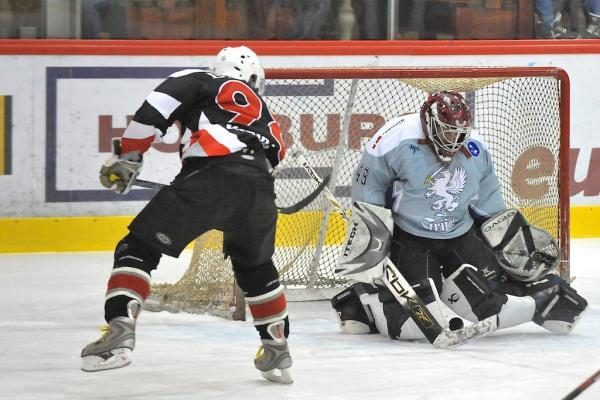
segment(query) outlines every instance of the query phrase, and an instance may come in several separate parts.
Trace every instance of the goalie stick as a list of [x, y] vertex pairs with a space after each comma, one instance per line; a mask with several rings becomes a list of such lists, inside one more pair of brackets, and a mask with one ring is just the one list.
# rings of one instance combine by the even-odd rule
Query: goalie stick
[[[286, 207], [277, 207], [280, 214], [292, 214], [297, 212], [309, 205], [313, 201], [317, 198], [322, 191], [327, 190], [327, 186], [330, 180], [330, 176], [326, 176], [319, 184], [317, 188], [307, 196], [296, 203], [290, 206]], [[160, 183], [144, 180], [139, 179], [135, 179], [133, 185], [149, 189], [157, 190], [167, 185], [165, 185]]]
[[585, 390], [595, 382], [600, 379], [600, 370], [598, 370], [591, 376], [584, 381], [577, 387], [566, 396], [561, 400], [570, 400], [574, 399]]
[[[376, 279], [385, 285], [419, 328], [430, 343], [436, 348], [448, 348], [461, 345], [470, 340], [480, 337], [497, 330], [497, 316], [492, 316], [457, 330], [447, 330], [436, 320], [422, 300], [388, 257], [386, 256], [383, 261], [372, 268], [382, 268], [382, 271], [375, 272]], [[293, 156], [298, 158], [310, 177], [319, 183], [320, 178], [314, 169], [308, 163], [302, 155], [297, 153]], [[349, 221], [348, 217], [337, 200], [327, 188], [324, 192], [326, 198], [330, 201], [332, 207]]]

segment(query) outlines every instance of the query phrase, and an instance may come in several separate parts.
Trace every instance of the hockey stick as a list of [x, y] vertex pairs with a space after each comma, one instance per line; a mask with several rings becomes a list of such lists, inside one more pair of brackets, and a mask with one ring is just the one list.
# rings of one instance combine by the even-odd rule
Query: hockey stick
[[[296, 152], [291, 156], [298, 160], [303, 168], [312, 179], [321, 184], [323, 181], [315, 170], [310, 165], [302, 153]], [[332, 206], [346, 221], [350, 220], [349, 216], [346, 213], [339, 202], [331, 192], [328, 187], [324, 187], [323, 193]]]
[[[467, 341], [477, 338], [497, 330], [497, 316], [492, 316], [457, 330], [448, 330], [441, 326], [418, 295], [392, 262], [389, 257], [385, 257], [383, 262], [371, 268], [383, 268], [380, 272], [374, 271], [377, 280], [384, 284], [416, 324], [430, 343], [437, 348], [447, 348], [463, 344]], [[305, 169], [312, 171], [308, 174], [317, 182], [320, 178], [315, 171], [300, 154], [302, 164], [306, 164]], [[339, 205], [340, 204], [330, 192], [328, 198], [333, 198], [332, 207], [339, 211], [343, 211]], [[377, 229], [373, 227], [368, 230], [372, 232]]]
[[566, 396], [561, 400], [570, 400], [574, 399], [585, 390], [595, 382], [600, 379], [600, 370], [598, 370], [591, 376], [584, 381]]
[[144, 180], [138, 179], [136, 178], [133, 184], [133, 185], [144, 188], [158, 190], [165, 186], [167, 185], [165, 185], [160, 183]]
[[[280, 214], [292, 214], [297, 212], [309, 205], [313, 201], [317, 198], [322, 191], [326, 190], [331, 176], [326, 176], [319, 184], [317, 188], [307, 196], [296, 203], [290, 206], [286, 207], [277, 207]], [[155, 182], [144, 180], [139, 179], [135, 179], [133, 185], [149, 189], [157, 190], [167, 185]]]

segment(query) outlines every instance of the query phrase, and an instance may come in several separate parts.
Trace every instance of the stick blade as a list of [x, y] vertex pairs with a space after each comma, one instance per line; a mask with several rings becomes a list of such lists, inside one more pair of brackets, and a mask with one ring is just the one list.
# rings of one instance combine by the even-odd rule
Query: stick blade
[[327, 175], [314, 191], [309, 194], [308, 196], [301, 200], [297, 203], [288, 207], [278, 207], [279, 212], [282, 214], [292, 214], [297, 212], [304, 208], [314, 201], [319, 195], [327, 186], [330, 180], [330, 175]]

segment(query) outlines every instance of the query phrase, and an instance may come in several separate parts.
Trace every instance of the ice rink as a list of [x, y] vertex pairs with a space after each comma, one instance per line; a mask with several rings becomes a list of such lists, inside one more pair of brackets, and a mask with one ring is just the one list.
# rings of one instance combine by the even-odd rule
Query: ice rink
[[[206, 399], [336, 399], [343, 400], [406, 399], [464, 400], [527, 399], [559, 400], [600, 367], [600, 240], [573, 240], [572, 245], [572, 276], [577, 277], [572, 286], [591, 304], [571, 336], [556, 336], [531, 323], [492, 334], [453, 350], [436, 350], [426, 342], [397, 342], [376, 335], [352, 336], [340, 334], [329, 302], [290, 303], [291, 333], [289, 342], [294, 362], [292, 372], [295, 382], [287, 387], [262, 380], [252, 361], [259, 342], [251, 322], [232, 322], [208, 316], [144, 312], [138, 323], [136, 348], [131, 365], [122, 369], [93, 373], [80, 372], [80, 350], [89, 342], [99, 337], [105, 287], [112, 265], [112, 253], [0, 254], [0, 399], [12, 400], [97, 399], [155, 400]], [[174, 280], [181, 274], [188, 262], [166, 258], [155, 275], [156, 280]], [[580, 394], [576, 399], [600, 399], [600, 382]]]

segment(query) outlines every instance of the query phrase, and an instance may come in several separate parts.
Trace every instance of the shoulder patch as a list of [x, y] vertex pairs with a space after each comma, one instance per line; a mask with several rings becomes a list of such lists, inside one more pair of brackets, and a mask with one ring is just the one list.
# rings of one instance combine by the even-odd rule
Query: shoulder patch
[[473, 141], [468, 141], [468, 142], [466, 146], [470, 154], [475, 157], [478, 157], [481, 151], [478, 145]]
[[417, 153], [415, 152], [420, 152], [421, 150], [418, 146], [414, 144], [410, 144], [409, 147], [410, 152], [413, 154]]

